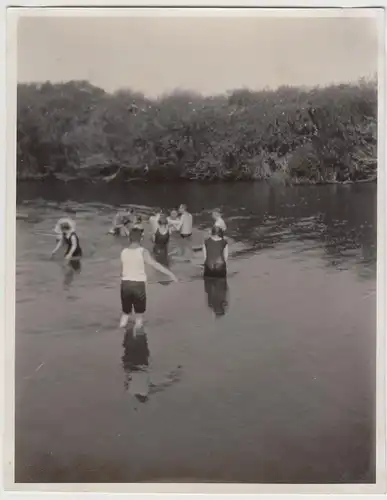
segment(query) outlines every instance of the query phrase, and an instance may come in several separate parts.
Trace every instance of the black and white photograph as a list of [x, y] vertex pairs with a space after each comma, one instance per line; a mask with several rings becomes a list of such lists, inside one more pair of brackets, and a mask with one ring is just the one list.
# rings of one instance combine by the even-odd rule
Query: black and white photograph
[[14, 486], [63, 485], [96, 484], [163, 484], [258, 485], [327, 485], [378, 486], [377, 350], [378, 192], [383, 165], [380, 161], [380, 83], [383, 13], [382, 9], [237, 9], [22, 9], [14, 12], [14, 79], [8, 103], [14, 102], [13, 141], [7, 141], [14, 159], [15, 193], [14, 296], [14, 386], [13, 443], [12, 470]]

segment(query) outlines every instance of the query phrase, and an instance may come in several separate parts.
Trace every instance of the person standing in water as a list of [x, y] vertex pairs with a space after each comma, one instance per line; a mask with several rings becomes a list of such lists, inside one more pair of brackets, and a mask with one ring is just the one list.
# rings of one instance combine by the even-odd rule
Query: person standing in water
[[212, 213], [212, 217], [214, 221], [214, 225], [215, 227], [219, 227], [222, 230], [223, 234], [223, 236], [227, 229], [227, 227], [222, 217], [221, 211], [219, 209], [215, 209]]
[[75, 231], [75, 224], [70, 221], [65, 221], [60, 223], [60, 227], [61, 233], [59, 240], [55, 248], [52, 252], [51, 256], [54, 256], [61, 247], [66, 247], [65, 254], [64, 258], [70, 265], [74, 270], [80, 270], [80, 260], [82, 256], [82, 249], [80, 245], [79, 237]]
[[182, 244], [181, 252], [183, 257], [189, 253], [190, 245], [191, 237], [192, 239], [193, 219], [192, 214], [189, 213], [185, 204], [181, 204], [179, 208], [180, 217], [180, 221], [177, 227], [180, 233]]
[[211, 236], [205, 240], [203, 247], [204, 261], [204, 278], [222, 278], [226, 277], [227, 273], [228, 247], [228, 243], [223, 237], [223, 232], [221, 228], [217, 226], [214, 226], [211, 232]]
[[169, 227], [171, 232], [176, 232], [179, 230], [180, 220], [178, 213], [178, 211], [174, 209], [175, 210], [171, 210], [170, 215], [167, 219]]
[[151, 227], [151, 233], [153, 236], [156, 232], [158, 228], [159, 222], [160, 217], [162, 213], [162, 211], [160, 208], [156, 208], [154, 212], [149, 219], [149, 223]]
[[151, 266], [155, 269], [164, 274], [176, 282], [178, 281], [175, 275], [168, 269], [152, 258], [148, 250], [142, 246], [142, 233], [139, 229], [133, 228], [130, 232], [129, 238], [130, 242], [129, 246], [121, 251], [121, 257], [122, 270], [121, 277], [121, 296], [122, 314], [119, 327], [124, 328], [128, 325], [130, 315], [134, 309], [135, 319], [134, 332], [143, 326], [143, 317], [146, 310], [146, 304], [147, 300], [146, 293], [146, 285], [147, 277], [145, 269], [145, 263]]
[[134, 214], [132, 209], [123, 212], [119, 211], [116, 215], [113, 222], [113, 226], [109, 233], [118, 236], [128, 236], [129, 232], [129, 226], [132, 220]]
[[153, 252], [155, 257], [158, 262], [167, 267], [168, 267], [168, 246], [170, 238], [170, 232], [167, 219], [164, 215], [160, 215], [158, 227], [155, 233], [152, 237], [154, 244]]

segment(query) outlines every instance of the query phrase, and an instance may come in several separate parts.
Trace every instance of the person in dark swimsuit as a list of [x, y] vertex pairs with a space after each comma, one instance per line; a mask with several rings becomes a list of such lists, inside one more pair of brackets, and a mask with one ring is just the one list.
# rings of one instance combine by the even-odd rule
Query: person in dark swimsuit
[[167, 218], [163, 215], [161, 215], [158, 222], [158, 227], [153, 237], [154, 246], [153, 251], [156, 260], [164, 266], [168, 267], [168, 246], [170, 238], [170, 232]]
[[217, 226], [213, 226], [211, 233], [211, 236], [205, 240], [203, 247], [204, 261], [204, 277], [209, 278], [222, 278], [226, 277], [227, 273], [228, 247], [227, 241], [223, 236], [223, 232], [221, 228]]
[[75, 231], [68, 222], [65, 222], [60, 225], [61, 233], [62, 231], [61, 237], [51, 255], [54, 256], [60, 248], [64, 246], [66, 248], [64, 257], [74, 271], [79, 271], [81, 266], [80, 261], [82, 254], [82, 247], [81, 249], [79, 238]]

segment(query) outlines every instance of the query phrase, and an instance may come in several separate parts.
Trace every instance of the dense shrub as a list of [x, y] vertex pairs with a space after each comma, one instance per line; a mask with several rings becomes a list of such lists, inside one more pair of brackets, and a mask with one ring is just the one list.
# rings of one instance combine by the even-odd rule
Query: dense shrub
[[279, 179], [288, 182], [322, 182], [369, 179], [376, 177], [377, 108], [377, 90], [375, 82], [361, 82], [355, 85], [340, 85], [323, 88], [307, 89], [285, 87], [257, 92], [241, 89], [226, 95], [206, 97], [187, 92], [179, 92], [153, 100], [125, 89], [110, 95], [86, 82], [73, 81], [60, 84], [19, 84], [17, 114], [17, 169], [19, 179], [53, 176], [60, 178], [101, 178], [119, 181], [135, 179], [160, 180], [184, 179], [209, 181]]

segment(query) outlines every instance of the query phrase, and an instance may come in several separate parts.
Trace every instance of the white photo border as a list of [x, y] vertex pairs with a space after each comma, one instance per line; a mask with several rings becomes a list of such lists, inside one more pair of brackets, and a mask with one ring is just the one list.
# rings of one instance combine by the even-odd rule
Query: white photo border
[[[281, 7], [298, 9], [291, 11], [282, 9], [270, 10], [280, 5], [272, 0], [238, 2], [237, 7], [226, 11], [223, 7], [235, 7], [235, 2], [225, 0], [211, 2], [212, 9], [207, 8], [208, 2], [192, 0], [184, 2], [152, 0], [152, 9], [146, 7], [146, 2], [138, 0], [134, 2], [115, 0], [116, 8], [112, 9], [102, 0], [53, 0], [42, 3], [37, 0], [13, 1], [12, 9], [2, 5], [0, 23], [0, 32], [3, 36], [6, 50], [1, 52], [1, 116], [2, 145], [3, 159], [1, 163], [3, 176], [2, 189], [1, 237], [3, 254], [1, 273], [5, 280], [2, 323], [4, 330], [2, 350], [5, 368], [2, 373], [1, 395], [4, 409], [3, 416], [3, 484], [2, 498], [41, 498], [51, 492], [50, 498], [57, 498], [60, 491], [61, 497], [73, 494], [88, 493], [88, 498], [102, 499], [113, 493], [131, 493], [136, 494], [165, 493], [164, 498], [171, 498], [171, 494], [217, 493], [231, 498], [242, 493], [264, 494], [265, 499], [279, 493], [288, 495], [301, 494], [332, 494], [355, 494], [386, 493], [386, 386], [385, 381], [386, 369], [386, 315], [384, 310], [386, 303], [386, 218], [387, 214], [386, 195], [386, 160], [385, 151], [386, 129], [385, 72], [386, 18], [384, 14], [385, 4], [376, 5], [370, 1], [325, 0], [324, 4], [305, 0], [296, 2], [282, 1]], [[247, 15], [274, 16], [282, 15], [297, 16], [359, 16], [378, 15], [380, 30], [378, 77], [378, 193], [377, 290], [377, 438], [376, 485], [309, 485], [169, 484], [15, 484], [13, 476], [14, 430], [14, 374], [15, 260], [16, 166], [16, 59], [17, 55], [16, 28], [17, 15], [38, 15], [93, 16], [124, 15], [198, 15]], [[352, 9], [339, 12], [339, 7]], [[134, 6], [139, 7], [132, 11], [126, 9]], [[257, 12], [256, 7], [266, 7]], [[168, 9], [158, 9], [167, 5]]]

